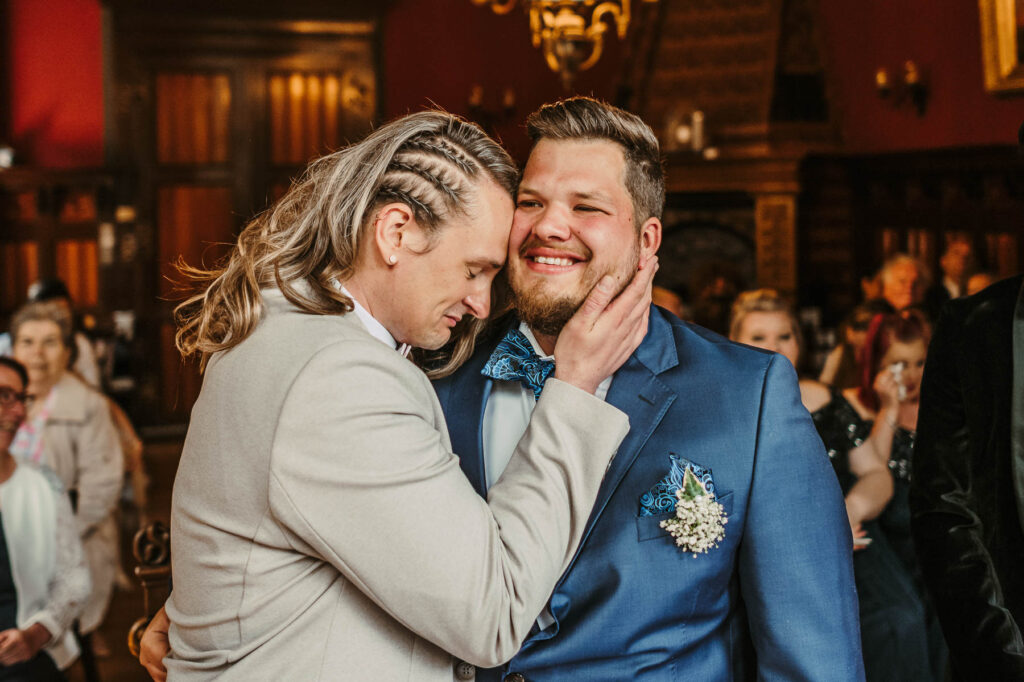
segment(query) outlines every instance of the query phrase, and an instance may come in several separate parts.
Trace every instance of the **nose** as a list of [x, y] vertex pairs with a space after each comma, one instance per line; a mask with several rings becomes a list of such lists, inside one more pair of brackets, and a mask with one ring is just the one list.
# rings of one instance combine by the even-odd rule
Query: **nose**
[[533, 226], [533, 231], [536, 236], [542, 240], [562, 241], [570, 239], [571, 234], [571, 230], [566, 216], [552, 208], [547, 208]]
[[475, 288], [475, 289], [463, 299], [463, 304], [467, 306], [471, 315], [478, 319], [486, 319], [490, 311], [491, 290], [489, 284]]

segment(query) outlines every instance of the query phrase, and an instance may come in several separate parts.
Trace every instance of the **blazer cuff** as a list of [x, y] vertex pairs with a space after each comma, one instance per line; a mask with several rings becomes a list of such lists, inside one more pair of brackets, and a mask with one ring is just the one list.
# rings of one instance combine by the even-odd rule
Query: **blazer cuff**
[[37, 623], [43, 626], [50, 634], [50, 639], [44, 643], [44, 647], [49, 646], [63, 636], [64, 630], [50, 612], [44, 610], [32, 615], [19, 629], [24, 630]]
[[561, 419], [565, 421], [570, 428], [581, 429], [596, 438], [598, 443], [615, 442], [617, 447], [629, 432], [629, 418], [624, 412], [592, 394], [566, 382], [551, 377], [545, 382], [543, 391], [537, 404], [538, 407], [554, 404]]

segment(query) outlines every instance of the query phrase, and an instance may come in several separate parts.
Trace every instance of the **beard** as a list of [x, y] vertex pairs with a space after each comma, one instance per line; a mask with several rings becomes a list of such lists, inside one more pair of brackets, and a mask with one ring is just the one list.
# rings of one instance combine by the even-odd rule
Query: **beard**
[[621, 268], [611, 269], [603, 273], [586, 271], [575, 290], [560, 295], [550, 293], [542, 280], [531, 287], [512, 286], [512, 301], [520, 319], [524, 322], [536, 333], [549, 336], [557, 336], [565, 325], [573, 316], [602, 277], [606, 274], [620, 275], [619, 287], [615, 297], [628, 285], [637, 270], [640, 252], [639, 244], [635, 244]]
[[539, 284], [529, 289], [514, 292], [513, 297], [514, 305], [519, 316], [536, 333], [551, 336], [557, 336], [585, 299], [583, 295], [557, 297], [549, 295], [542, 290], [542, 285]]

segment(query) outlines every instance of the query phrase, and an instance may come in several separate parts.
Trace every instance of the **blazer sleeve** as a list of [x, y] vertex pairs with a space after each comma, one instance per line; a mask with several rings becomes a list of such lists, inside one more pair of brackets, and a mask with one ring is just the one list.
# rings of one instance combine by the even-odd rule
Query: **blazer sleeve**
[[790, 363], [774, 355], [768, 368], [761, 398], [752, 484], [739, 556], [739, 578], [757, 658], [758, 680], [864, 680], [859, 627], [859, 610], [852, 568], [852, 538], [839, 484], [808, 412], [801, 403], [796, 375]]
[[43, 608], [31, 615], [20, 627], [25, 629], [36, 623], [43, 625], [51, 635], [48, 645], [59, 640], [80, 614], [91, 591], [91, 580], [72, 511], [66, 493], [54, 490], [54, 500], [56, 508], [56, 552], [54, 573], [49, 584], [48, 599]]
[[912, 531], [926, 585], [936, 598], [936, 605], [953, 661], [968, 665], [971, 672], [990, 679], [1024, 679], [1024, 648], [1021, 630], [1003, 603], [1003, 596], [985, 540], [986, 529], [975, 511], [978, 494], [985, 494], [971, 476], [971, 445], [960, 372], [963, 367], [958, 349], [960, 320], [948, 305], [944, 310], [929, 347], [923, 379], [910, 501]]
[[317, 353], [298, 376], [285, 401], [272, 449], [270, 488], [271, 511], [300, 547], [334, 565], [351, 583], [407, 628], [464, 660], [489, 668], [510, 659], [517, 651], [577, 547], [608, 463], [629, 428], [624, 413], [591, 395], [557, 380], [550, 379], [506, 473], [492, 488], [486, 501], [476, 494], [450, 450], [434, 392], [424, 375], [407, 362], [396, 365], [394, 352], [377, 343], [342, 342]]
[[81, 536], [85, 537], [115, 509], [120, 494], [124, 470], [121, 446], [105, 397], [90, 390], [88, 394], [89, 403], [85, 420], [78, 431], [74, 445], [77, 451], [76, 466], [77, 507], [76, 518]]

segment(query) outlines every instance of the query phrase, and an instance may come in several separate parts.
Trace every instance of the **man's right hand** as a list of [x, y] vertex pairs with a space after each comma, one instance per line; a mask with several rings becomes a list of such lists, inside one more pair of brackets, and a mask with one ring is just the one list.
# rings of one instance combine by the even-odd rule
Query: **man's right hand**
[[162, 660], [170, 651], [168, 632], [170, 622], [163, 606], [153, 618], [147, 627], [141, 640], [139, 660], [155, 682], [166, 682], [167, 672]]
[[658, 267], [657, 256], [640, 265], [630, 284], [616, 297], [618, 284], [610, 274], [603, 277], [559, 334], [554, 350], [555, 362], [555, 377], [593, 394], [603, 380], [617, 371], [641, 343], [647, 332], [653, 279]]

